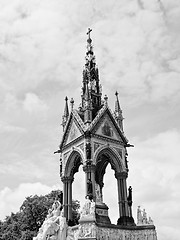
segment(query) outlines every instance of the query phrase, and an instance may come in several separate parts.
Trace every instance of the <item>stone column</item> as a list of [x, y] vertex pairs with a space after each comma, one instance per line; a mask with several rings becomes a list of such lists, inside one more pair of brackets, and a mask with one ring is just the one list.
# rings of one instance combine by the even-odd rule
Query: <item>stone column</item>
[[70, 220], [72, 219], [72, 185], [74, 178], [70, 176], [69, 178], [68, 176], [67, 182], [68, 196], [67, 207], [68, 205], [67, 209], [68, 208], [67, 212], [68, 211], [67, 219]]
[[[94, 199], [95, 201], [95, 165], [90, 163], [86, 164], [83, 168], [83, 169], [86, 175], [86, 197], [87, 195], [91, 198], [89, 199]], [[88, 192], [88, 184], [92, 184], [92, 192], [90, 192], [92, 193]], [[91, 180], [90, 181], [90, 182], [87, 181]]]
[[117, 180], [118, 192], [118, 196], [119, 212], [119, 217], [120, 217], [118, 221], [120, 220], [119, 224], [124, 224], [125, 221], [126, 223], [126, 218], [127, 218], [129, 214], [128, 213], [127, 193], [127, 189], [126, 180], [128, 175], [127, 172], [121, 172], [119, 173], [115, 173], [115, 176]]
[[64, 214], [64, 218], [65, 216], [67, 220], [68, 216], [68, 184], [67, 177], [63, 176], [61, 179], [63, 183], [63, 204]]

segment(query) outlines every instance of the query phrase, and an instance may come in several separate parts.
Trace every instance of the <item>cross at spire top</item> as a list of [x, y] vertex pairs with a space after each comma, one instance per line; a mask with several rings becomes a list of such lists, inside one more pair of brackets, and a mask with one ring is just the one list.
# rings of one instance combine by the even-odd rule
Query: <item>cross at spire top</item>
[[92, 41], [90, 37], [90, 34], [92, 30], [93, 29], [88, 28], [88, 32], [87, 33], [88, 37], [87, 42], [89, 43], [93, 42]]
[[88, 30], [87, 34], [90, 39], [90, 34], [92, 30], [93, 29], [88, 28]]

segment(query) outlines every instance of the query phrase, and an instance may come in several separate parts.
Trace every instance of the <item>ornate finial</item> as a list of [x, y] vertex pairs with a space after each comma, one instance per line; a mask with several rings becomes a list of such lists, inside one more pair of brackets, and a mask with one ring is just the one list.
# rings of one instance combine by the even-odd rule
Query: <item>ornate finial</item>
[[73, 110], [74, 103], [74, 99], [72, 97], [70, 102], [71, 106], [71, 110]]
[[91, 34], [92, 29], [88, 28], [88, 33], [87, 31], [88, 38], [87, 42], [89, 43], [93, 42], [92, 41], [90, 37], [90, 32]]
[[69, 115], [68, 100], [67, 95], [65, 98], [65, 104], [64, 113], [62, 117], [62, 121], [63, 131], [64, 129], [64, 128], [67, 122]]
[[107, 95], [104, 96], [105, 103], [107, 106], [108, 96]]
[[120, 105], [118, 97], [118, 93], [116, 90], [115, 95], [117, 99], [116, 98], [115, 108], [115, 112], [120, 113], [121, 111]]
[[123, 131], [123, 125], [122, 121], [123, 121], [122, 111], [120, 105], [119, 98], [118, 97], [118, 93], [116, 90], [115, 94], [116, 98], [115, 106], [115, 110], [114, 114], [115, 112], [115, 117], [122, 131]]
[[64, 113], [64, 117], [68, 118], [69, 114], [68, 103], [68, 97], [66, 95], [65, 100], [65, 106]]

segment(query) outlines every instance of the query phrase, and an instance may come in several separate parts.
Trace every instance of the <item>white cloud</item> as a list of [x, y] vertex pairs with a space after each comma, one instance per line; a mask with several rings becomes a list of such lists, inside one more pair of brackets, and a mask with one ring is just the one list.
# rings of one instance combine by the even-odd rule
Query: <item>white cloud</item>
[[18, 126], [14, 126], [2, 121], [0, 121], [0, 132], [2, 133], [6, 133], [11, 132], [9, 133], [13, 132], [12, 133], [14, 132], [19, 133], [26, 133], [26, 129]]
[[48, 110], [47, 109], [47, 105], [40, 99], [39, 98], [36, 94], [32, 93], [27, 93], [24, 101], [23, 104], [24, 109], [30, 113], [44, 111]]
[[11, 212], [17, 213], [16, 212], [20, 210], [19, 209], [26, 197], [36, 195], [44, 195], [49, 193], [53, 190], [57, 190], [58, 189], [62, 190], [59, 185], [53, 186], [48, 186], [43, 184], [39, 182], [35, 182], [37, 183], [21, 183], [18, 187], [14, 189], [10, 189], [9, 187], [6, 187], [0, 191], [0, 211], [1, 219], [3, 219], [7, 216], [11, 214]]
[[[133, 193], [134, 197], [134, 210], [140, 205], [147, 209], [147, 211], [154, 221], [159, 231], [159, 239], [168, 239], [173, 229], [174, 229], [174, 233], [172, 237], [174, 240], [178, 239], [176, 225], [180, 224], [178, 216], [180, 207], [180, 197], [178, 189], [179, 183], [179, 177], [180, 165], [178, 158], [180, 151], [179, 147], [180, 143], [180, 132], [176, 130], [169, 131], [161, 133], [144, 141], [139, 141], [134, 139], [135, 149], [129, 149], [129, 164], [130, 168], [129, 177], [129, 182], [132, 186], [134, 190]], [[166, 228], [166, 235], [164, 232]]]

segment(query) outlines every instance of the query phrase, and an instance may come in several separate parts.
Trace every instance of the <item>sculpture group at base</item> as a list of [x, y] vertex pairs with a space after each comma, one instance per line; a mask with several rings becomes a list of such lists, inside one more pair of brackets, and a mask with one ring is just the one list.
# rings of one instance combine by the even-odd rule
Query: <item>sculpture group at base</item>
[[[133, 238], [133, 240], [157, 240], [157, 236], [151, 218], [148, 219], [145, 210], [142, 211], [138, 206], [137, 217], [137, 226], [139, 226], [139, 230], [134, 227], [134, 229], [121, 229], [117, 227], [110, 227], [111, 225], [107, 228], [101, 227], [96, 224], [95, 215], [95, 202], [87, 196], [84, 204], [80, 213], [79, 225], [71, 227], [67, 225], [66, 219], [63, 215], [62, 207], [60, 202], [56, 200], [53, 204], [51, 209], [49, 209], [48, 214], [41, 227], [40, 228], [37, 236], [32, 239], [35, 240], [70, 240], [87, 239], [87, 240], [91, 239], [96, 240], [94, 239], [101, 240], [124, 240]], [[141, 225], [152, 225], [148, 227], [150, 228], [141, 229]]]
[[82, 218], [84, 216], [90, 215], [95, 216], [95, 203], [94, 201], [89, 199], [89, 196], [86, 196], [86, 199], [82, 209], [80, 213], [80, 217]]
[[[39, 230], [37, 236], [32, 239], [35, 240], [65, 240], [65, 239], [69, 240], [74, 239], [74, 230], [72, 233], [72, 227], [68, 227], [67, 222], [66, 224], [66, 219], [63, 215], [63, 210], [61, 210], [62, 207], [60, 202], [56, 200], [53, 204], [51, 209], [49, 209], [47, 216]], [[81, 213], [80, 212], [81, 217], [88, 216], [95, 216], [95, 203], [92, 199], [91, 201], [88, 196], [87, 196], [83, 207]], [[76, 236], [78, 238], [79, 233], [82, 232], [83, 228], [82, 227], [77, 231]]]
[[148, 219], [146, 211], [144, 210], [146, 209], [141, 210], [140, 207], [141, 206], [138, 206], [137, 213], [137, 225], [154, 225], [153, 221], [150, 216]]
[[63, 215], [63, 211], [61, 211], [61, 209], [62, 207], [60, 202], [56, 200], [55, 201], [53, 204], [51, 209], [49, 209], [48, 214], [45, 220], [40, 228], [37, 236], [32, 239], [35, 240], [64, 240], [66, 239], [66, 235], [67, 227], [66, 219]]

